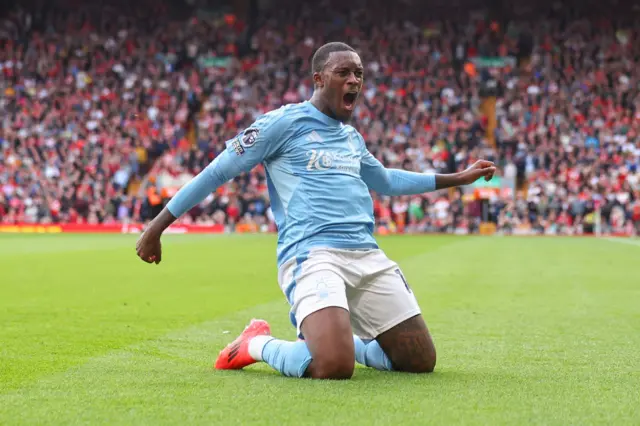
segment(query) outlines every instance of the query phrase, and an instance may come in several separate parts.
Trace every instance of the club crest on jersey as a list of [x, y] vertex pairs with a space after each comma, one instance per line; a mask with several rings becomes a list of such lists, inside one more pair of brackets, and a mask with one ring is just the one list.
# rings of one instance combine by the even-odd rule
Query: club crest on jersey
[[241, 139], [241, 145], [246, 148], [253, 146], [256, 142], [259, 133], [259, 129], [255, 128], [250, 128], [245, 130]]

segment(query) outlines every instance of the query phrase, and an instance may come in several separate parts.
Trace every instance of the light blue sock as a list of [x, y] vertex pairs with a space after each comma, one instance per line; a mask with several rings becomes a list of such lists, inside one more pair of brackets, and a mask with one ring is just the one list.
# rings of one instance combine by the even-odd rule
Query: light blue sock
[[276, 339], [272, 339], [265, 343], [262, 349], [261, 357], [263, 361], [285, 376], [292, 377], [303, 377], [307, 368], [313, 359], [304, 341], [291, 342]]
[[376, 369], [385, 371], [389, 371], [393, 370], [391, 362], [375, 339], [365, 343], [360, 337], [354, 335], [355, 353], [356, 361], [360, 364]]

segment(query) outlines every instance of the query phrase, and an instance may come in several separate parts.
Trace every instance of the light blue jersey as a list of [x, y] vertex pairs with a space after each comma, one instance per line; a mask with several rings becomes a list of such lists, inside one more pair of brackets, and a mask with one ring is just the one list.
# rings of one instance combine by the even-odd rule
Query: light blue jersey
[[386, 168], [367, 150], [363, 137], [352, 127], [321, 113], [309, 100], [298, 104], [289, 104], [261, 116], [253, 124], [227, 143], [227, 149], [222, 153], [196, 177], [178, 192], [167, 207], [175, 217], [179, 217], [224, 183], [262, 163], [266, 169], [269, 194], [278, 232], [277, 256], [279, 266], [291, 258], [305, 254], [312, 248], [365, 249], [378, 248], [373, 234], [374, 226], [373, 203], [369, 190], [385, 195], [415, 194], [435, 190], [435, 175], [416, 173]]

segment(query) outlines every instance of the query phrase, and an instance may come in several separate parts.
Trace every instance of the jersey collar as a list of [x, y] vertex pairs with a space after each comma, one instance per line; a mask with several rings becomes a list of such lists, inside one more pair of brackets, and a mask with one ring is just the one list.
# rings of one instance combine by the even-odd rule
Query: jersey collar
[[305, 101], [307, 110], [309, 111], [311, 115], [326, 124], [332, 126], [343, 126], [343, 123], [330, 117], [323, 113], [314, 106], [309, 100]]

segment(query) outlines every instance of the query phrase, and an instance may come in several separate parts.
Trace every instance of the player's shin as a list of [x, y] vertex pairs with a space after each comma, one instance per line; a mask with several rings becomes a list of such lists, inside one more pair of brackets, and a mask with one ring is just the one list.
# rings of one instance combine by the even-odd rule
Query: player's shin
[[249, 344], [249, 354], [257, 361], [263, 361], [282, 374], [289, 377], [303, 377], [307, 368], [313, 359], [304, 341], [291, 342], [276, 339], [270, 336], [257, 336], [252, 339]]
[[360, 337], [354, 335], [355, 353], [356, 361], [360, 364], [376, 369], [385, 371], [389, 371], [393, 370], [391, 361], [384, 352], [376, 340], [372, 340], [367, 342], [363, 341]]

